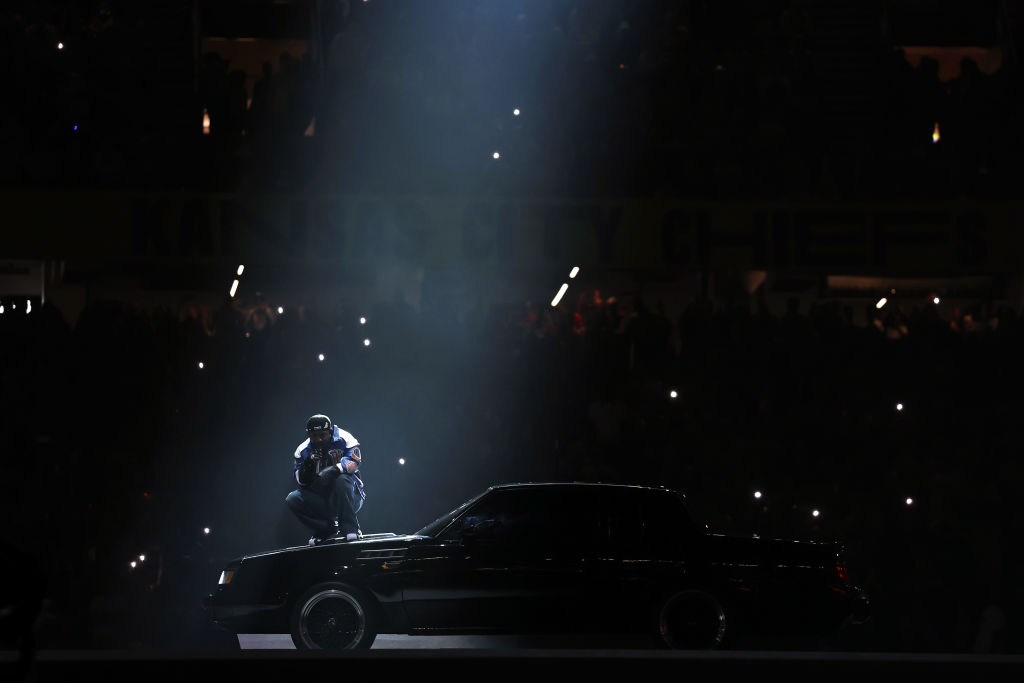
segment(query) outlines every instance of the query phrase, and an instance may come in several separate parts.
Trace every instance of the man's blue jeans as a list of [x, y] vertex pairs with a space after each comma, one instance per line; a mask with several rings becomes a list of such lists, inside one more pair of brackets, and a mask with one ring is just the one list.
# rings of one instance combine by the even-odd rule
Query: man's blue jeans
[[363, 505], [363, 499], [354, 476], [349, 474], [340, 474], [326, 496], [315, 492], [308, 488], [299, 488], [290, 492], [285, 499], [286, 504], [301, 522], [317, 536], [324, 537], [333, 533], [337, 521], [341, 534], [360, 533], [357, 515]]

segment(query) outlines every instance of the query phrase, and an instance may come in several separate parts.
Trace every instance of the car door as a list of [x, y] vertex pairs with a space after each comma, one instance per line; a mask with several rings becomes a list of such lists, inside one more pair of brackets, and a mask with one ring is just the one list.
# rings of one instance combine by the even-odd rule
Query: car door
[[588, 617], [605, 630], [628, 632], [647, 626], [651, 606], [667, 587], [686, 582], [695, 568], [695, 534], [693, 524], [684, 503], [671, 492], [627, 487], [610, 487], [603, 491], [601, 535], [598, 550], [588, 568], [588, 584], [602, 586], [606, 599], [592, 601]]
[[586, 496], [576, 486], [535, 486], [493, 490], [470, 508], [432, 544], [422, 546], [406, 563], [407, 585], [402, 596], [412, 628], [489, 632], [550, 632], [569, 628], [587, 591], [583, 581], [587, 541], [598, 523], [593, 505], [586, 505]]

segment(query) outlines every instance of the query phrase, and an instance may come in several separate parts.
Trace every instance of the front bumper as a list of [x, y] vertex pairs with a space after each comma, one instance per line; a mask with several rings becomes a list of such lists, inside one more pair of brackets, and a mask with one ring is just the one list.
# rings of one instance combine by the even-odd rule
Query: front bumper
[[201, 602], [210, 623], [233, 633], [285, 633], [291, 631], [287, 610], [287, 601], [269, 604], [248, 604], [240, 605], [219, 603], [217, 594], [209, 594]]

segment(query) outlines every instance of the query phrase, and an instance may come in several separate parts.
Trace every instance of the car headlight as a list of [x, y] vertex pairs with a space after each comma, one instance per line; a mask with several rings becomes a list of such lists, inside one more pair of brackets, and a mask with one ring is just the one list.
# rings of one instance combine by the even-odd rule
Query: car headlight
[[237, 570], [231, 569], [224, 569], [221, 574], [218, 583], [220, 585], [224, 585], [229, 584], [232, 580]]

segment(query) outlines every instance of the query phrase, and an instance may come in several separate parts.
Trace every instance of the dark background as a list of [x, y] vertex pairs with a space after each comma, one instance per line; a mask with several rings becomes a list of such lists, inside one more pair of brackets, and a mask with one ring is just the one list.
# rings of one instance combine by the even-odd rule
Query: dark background
[[[291, 455], [308, 415], [323, 411], [362, 442], [367, 493], [362, 531], [412, 532], [492, 484], [514, 481], [585, 480], [669, 486], [686, 492], [703, 521], [719, 532], [845, 540], [853, 576], [872, 596], [876, 618], [844, 647], [864, 651], [1021, 652], [1019, 407], [1022, 325], [1017, 268], [996, 272], [917, 257], [916, 270], [933, 276], [929, 291], [890, 293], [882, 285], [854, 301], [828, 296], [820, 285], [786, 290], [786, 273], [767, 271], [758, 287], [740, 286], [744, 273], [636, 264], [613, 274], [587, 271], [559, 306], [550, 306], [551, 278], [519, 282], [517, 297], [486, 296], [456, 307], [453, 288], [469, 301], [471, 284], [424, 279], [415, 300], [320, 286], [323, 262], [287, 271], [285, 285], [303, 302], [278, 313], [274, 285], [229, 298], [204, 269], [140, 286], [137, 268], [78, 258], [60, 245], [78, 226], [35, 225], [5, 218], [0, 257], [60, 262], [61, 279], [24, 314], [23, 297], [1, 295], [4, 538], [38, 565], [26, 581], [45, 581], [45, 600], [33, 628], [40, 648], [219, 648], [231, 645], [205, 626], [199, 604], [228, 558], [307, 540], [282, 505], [291, 485]], [[10, 192], [45, 190], [59, 202], [83, 192], [296, 193], [752, 202], [897, 202], [927, 211], [950, 201], [1017, 211], [1021, 139], [1018, 8], [1002, 2], [537, 2], [53, 2], [8, 2], [0, 12], [2, 184]], [[946, 292], [953, 271], [996, 283], [983, 291]], [[3, 253], [3, 244], [22, 231], [40, 231], [39, 250]], [[988, 253], [1009, 248], [994, 237], [978, 237]]]

